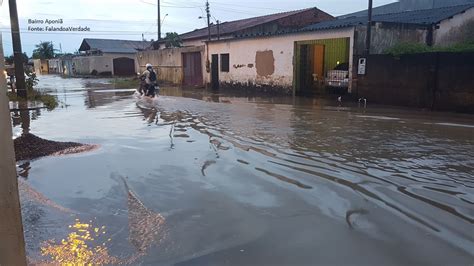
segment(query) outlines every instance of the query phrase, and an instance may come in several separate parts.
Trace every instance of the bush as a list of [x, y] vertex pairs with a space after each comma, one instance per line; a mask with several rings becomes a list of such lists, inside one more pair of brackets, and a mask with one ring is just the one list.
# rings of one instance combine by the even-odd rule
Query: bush
[[409, 54], [423, 53], [438, 52], [474, 52], [474, 41], [469, 42], [448, 46], [438, 46], [430, 47], [424, 44], [414, 43], [400, 43], [386, 50], [385, 53], [398, 57], [402, 55]]
[[431, 52], [432, 48], [424, 44], [414, 43], [399, 43], [385, 51], [386, 54], [390, 54], [397, 57], [401, 55], [407, 54], [411, 54], [422, 53]]
[[[27, 92], [27, 99], [25, 100], [32, 101], [38, 101], [43, 103], [45, 107], [49, 110], [53, 110], [59, 105], [58, 101], [56, 97], [39, 91], [34, 89], [38, 82], [39, 81], [35, 73], [28, 70], [26, 70], [27, 77], [25, 81]], [[24, 101], [25, 99], [18, 97], [16, 93], [8, 92], [8, 96], [10, 101]]]

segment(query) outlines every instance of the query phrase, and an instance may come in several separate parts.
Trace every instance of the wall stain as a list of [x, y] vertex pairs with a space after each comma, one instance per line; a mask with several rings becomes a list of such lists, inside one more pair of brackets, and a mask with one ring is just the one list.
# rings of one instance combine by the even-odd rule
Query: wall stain
[[268, 50], [266, 51], [257, 51], [256, 56], [256, 67], [258, 76], [263, 76], [265, 77], [273, 75], [275, 71], [275, 59], [272, 50]]

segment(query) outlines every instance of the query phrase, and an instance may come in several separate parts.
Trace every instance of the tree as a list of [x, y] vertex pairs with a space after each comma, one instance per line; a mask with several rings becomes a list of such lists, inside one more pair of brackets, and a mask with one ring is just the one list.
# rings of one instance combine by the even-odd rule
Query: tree
[[182, 45], [182, 41], [178, 33], [174, 32], [167, 32], [165, 38], [165, 47], [168, 48], [177, 47], [181, 47]]
[[54, 46], [52, 42], [40, 42], [37, 46], [36, 44], [36, 48], [33, 52], [33, 58], [36, 59], [50, 59], [55, 57], [55, 52], [58, 50], [54, 49]]
[[[5, 62], [7, 65], [11, 65], [14, 64], [14, 55], [9, 56], [5, 57]], [[23, 63], [26, 64], [28, 63], [29, 58], [26, 53], [23, 53]]]

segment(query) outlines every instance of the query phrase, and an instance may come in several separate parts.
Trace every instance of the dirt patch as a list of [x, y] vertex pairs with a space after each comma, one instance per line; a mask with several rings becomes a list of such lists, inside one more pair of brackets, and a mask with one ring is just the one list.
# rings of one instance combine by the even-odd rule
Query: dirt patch
[[262, 76], [264, 77], [271, 76], [275, 71], [275, 60], [272, 49], [268, 51], [258, 51], [256, 54], [256, 68], [258, 76]]
[[57, 142], [43, 139], [36, 136], [28, 133], [21, 136], [14, 140], [15, 152], [17, 161], [27, 160], [31, 160], [46, 156], [56, 156], [61, 155], [74, 154], [91, 151], [97, 149], [99, 145], [90, 145], [71, 142]]

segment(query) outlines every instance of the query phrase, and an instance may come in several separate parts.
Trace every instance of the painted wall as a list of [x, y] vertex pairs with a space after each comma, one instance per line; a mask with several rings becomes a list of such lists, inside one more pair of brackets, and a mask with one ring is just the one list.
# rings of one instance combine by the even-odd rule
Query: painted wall
[[208, 39], [200, 39], [198, 40], [193, 40], [183, 41], [183, 45], [181, 46], [185, 47], [200, 46], [202, 46], [206, 43], [204, 42]]
[[[267, 37], [263, 37], [247, 39], [242, 39], [216, 42], [209, 44], [209, 54], [219, 54], [230, 53], [230, 70], [228, 73], [224, 72], [219, 72], [221, 82], [233, 84], [241, 84], [253, 86], [260, 86], [264, 85], [282, 87], [292, 90], [293, 84], [294, 58], [295, 42], [323, 39], [344, 38], [350, 38], [350, 45], [352, 49], [354, 31], [353, 28], [313, 32]], [[205, 76], [206, 82], [210, 82], [210, 73]], [[351, 48], [350, 62], [350, 66], [352, 69], [352, 50]]]
[[95, 69], [98, 74], [103, 73], [109, 73], [114, 74], [113, 69], [113, 59], [118, 58], [124, 57], [133, 59], [137, 61], [136, 54], [105, 54], [98, 56], [84, 56], [74, 57], [72, 60], [73, 66], [73, 70], [76, 75], [90, 75]]
[[49, 69], [48, 65], [48, 61], [47, 60], [35, 59], [33, 61], [34, 67], [34, 71], [37, 75], [48, 74]]
[[439, 45], [443, 46], [450, 45], [457, 43], [463, 42], [474, 39], [474, 8], [471, 8], [464, 13], [456, 15], [453, 18], [442, 21], [439, 25], [439, 29], [436, 29], [434, 33], [434, 39], [435, 45]]
[[199, 46], [197, 47], [190, 47], [174, 48], [155, 50], [144, 51], [137, 54], [139, 69], [141, 73], [145, 70], [145, 65], [148, 63], [152, 64], [158, 73], [158, 79], [162, 81], [168, 82], [174, 84], [182, 84], [183, 76], [182, 53], [195, 52], [200, 52], [202, 56], [203, 72], [203, 76], [205, 72], [204, 46]]

